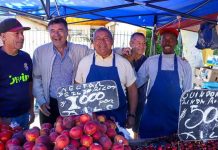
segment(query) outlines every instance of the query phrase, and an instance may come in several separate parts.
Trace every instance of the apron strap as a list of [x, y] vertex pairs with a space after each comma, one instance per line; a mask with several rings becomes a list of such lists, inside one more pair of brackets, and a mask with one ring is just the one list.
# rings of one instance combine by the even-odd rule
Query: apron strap
[[112, 64], [114, 68], [115, 66], [115, 54], [113, 54], [113, 64]]

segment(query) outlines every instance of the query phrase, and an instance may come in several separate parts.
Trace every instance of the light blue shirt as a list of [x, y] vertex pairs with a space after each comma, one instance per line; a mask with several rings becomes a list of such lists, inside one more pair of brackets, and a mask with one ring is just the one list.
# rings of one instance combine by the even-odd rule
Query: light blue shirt
[[[150, 57], [142, 64], [142, 65], [137, 73], [137, 87], [139, 87], [145, 83], [147, 81], [149, 81], [149, 84], [147, 92], [148, 95], [155, 82], [158, 71], [158, 66], [159, 56], [161, 55], [155, 55]], [[185, 60], [184, 60], [177, 56], [178, 66], [178, 70], [180, 87], [183, 91], [190, 90], [192, 87], [192, 70], [190, 64]], [[167, 54], [167, 55], [162, 53], [162, 63], [161, 70], [174, 70], [174, 54]]]
[[69, 48], [67, 47], [64, 51], [64, 56], [62, 57], [60, 53], [54, 48], [55, 56], [56, 54], [52, 68], [51, 78], [50, 85], [49, 89], [50, 97], [57, 98], [57, 92], [59, 88], [65, 86], [70, 85], [72, 84], [73, 68], [73, 63], [68, 54], [69, 52]]

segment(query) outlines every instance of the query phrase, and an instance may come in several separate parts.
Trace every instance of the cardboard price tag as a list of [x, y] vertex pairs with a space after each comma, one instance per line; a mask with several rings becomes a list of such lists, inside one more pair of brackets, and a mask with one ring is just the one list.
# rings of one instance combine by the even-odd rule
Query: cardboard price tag
[[117, 87], [115, 82], [111, 80], [105, 80], [103, 81], [99, 81], [82, 84], [76, 84], [64, 87], [59, 88], [57, 95], [59, 111], [61, 115], [61, 116], [65, 116], [76, 115], [87, 113], [102, 111], [117, 109], [119, 106], [119, 99], [118, 94]]
[[183, 94], [180, 100], [180, 112], [179, 121], [178, 132], [180, 140], [203, 140], [218, 139], [218, 91], [216, 90], [190, 90], [190, 91], [183, 93]]

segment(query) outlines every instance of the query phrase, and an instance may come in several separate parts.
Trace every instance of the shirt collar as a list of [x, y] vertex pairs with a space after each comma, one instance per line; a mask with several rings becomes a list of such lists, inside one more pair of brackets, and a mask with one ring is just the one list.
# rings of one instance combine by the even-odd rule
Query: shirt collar
[[175, 53], [171, 54], [164, 54], [162, 51], [162, 56], [166, 58], [171, 58], [175, 56]]
[[95, 51], [95, 57], [99, 59], [106, 60], [104, 59], [109, 59], [113, 57], [114, 52], [112, 51], [110, 55], [105, 58], [104, 58]]
[[[67, 41], [67, 45], [64, 50], [64, 56], [68, 53], [69, 49], [69, 45]], [[53, 50], [56, 55], [61, 55], [59, 51], [58, 53], [58, 51], [53, 44]]]

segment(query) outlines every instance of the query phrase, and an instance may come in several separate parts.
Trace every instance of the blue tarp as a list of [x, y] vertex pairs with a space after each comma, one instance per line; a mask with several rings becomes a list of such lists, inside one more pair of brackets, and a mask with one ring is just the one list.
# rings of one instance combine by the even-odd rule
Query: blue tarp
[[118, 21], [128, 23], [133, 25], [142, 26], [154, 26], [155, 23], [159, 27], [170, 23], [174, 24], [178, 24], [177, 16], [182, 16], [181, 22], [185, 22], [187, 24], [186, 20], [190, 20], [194, 21], [199, 20], [208, 21], [213, 23], [217, 23], [218, 7], [218, 0], [145, 0], [92, 0], [0, 0], [0, 11], [7, 12], [12, 12], [17, 14], [24, 15], [34, 18], [45, 20], [49, 20], [53, 18], [60, 17], [71, 17], [86, 18], [92, 20], [101, 20]]

